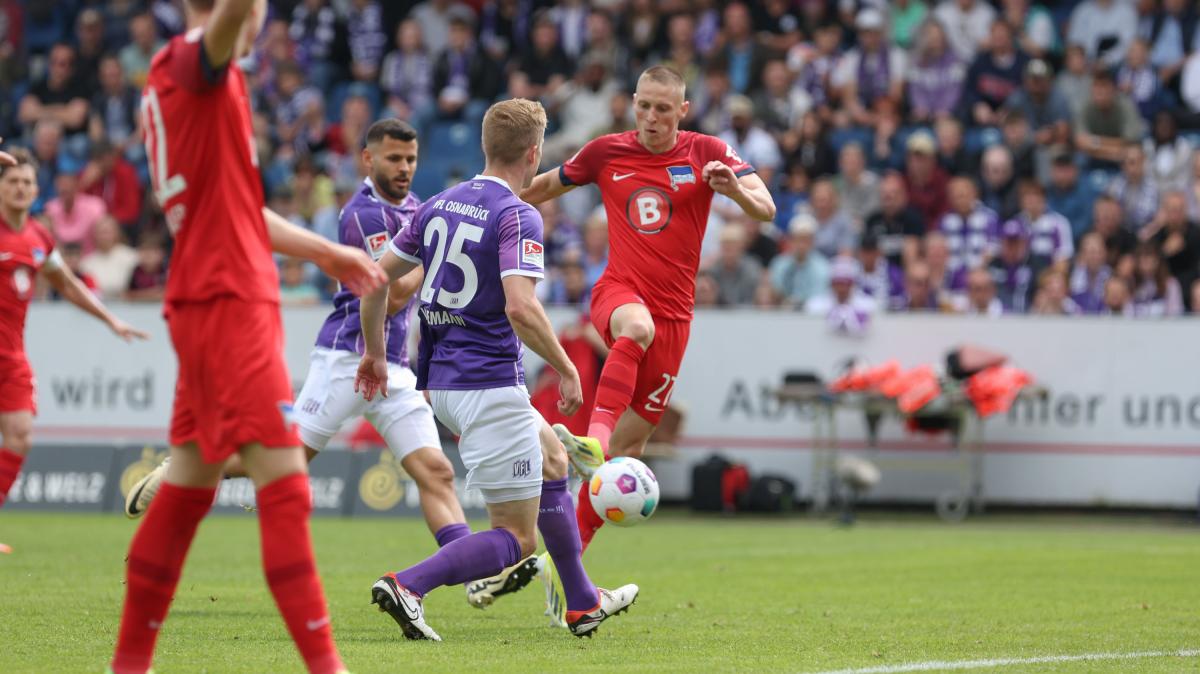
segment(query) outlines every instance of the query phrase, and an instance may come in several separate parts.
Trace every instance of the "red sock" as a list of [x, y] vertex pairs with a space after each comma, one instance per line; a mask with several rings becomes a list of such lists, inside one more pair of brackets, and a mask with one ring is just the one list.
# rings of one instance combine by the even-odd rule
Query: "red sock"
[[621, 337], [616, 340], [605, 361], [597, 388], [594, 407], [589, 421], [588, 435], [598, 439], [606, 455], [608, 454], [609, 439], [618, 420], [631, 403], [637, 379], [638, 368], [646, 353], [638, 343], [628, 337]]
[[3, 506], [9, 491], [19, 473], [25, 457], [24, 455], [2, 448], [0, 448], [0, 506]]
[[311, 674], [332, 674], [344, 668], [333, 640], [329, 614], [313, 555], [309, 524], [312, 507], [310, 488], [307, 473], [297, 473], [276, 480], [258, 491], [257, 496], [263, 563], [267, 582], [292, 637]]
[[187, 488], [164, 482], [131, 542], [127, 563], [125, 603], [112, 668], [115, 674], [144, 673], [150, 668], [156, 639], [169, 607], [190, 545], [199, 524], [212, 505], [216, 490], [208, 488]]
[[589, 484], [586, 480], [581, 486], [578, 497], [578, 502], [576, 509], [577, 523], [583, 550], [585, 551], [597, 531], [604, 525], [604, 521], [595, 511], [591, 503], [589, 492]]

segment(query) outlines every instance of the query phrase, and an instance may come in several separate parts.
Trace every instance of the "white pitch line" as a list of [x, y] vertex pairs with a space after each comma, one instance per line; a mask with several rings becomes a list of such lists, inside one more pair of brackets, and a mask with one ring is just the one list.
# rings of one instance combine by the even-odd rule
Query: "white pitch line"
[[1073, 655], [1064, 655], [1023, 658], [1005, 658], [959, 661], [933, 661], [851, 669], [831, 670], [814, 674], [896, 674], [908, 672], [983, 669], [1019, 665], [1084, 661], [1123, 660], [1169, 657], [1180, 657], [1187, 658], [1200, 656], [1200, 649], [1170, 651], [1154, 651], [1123, 653], [1097, 653]]

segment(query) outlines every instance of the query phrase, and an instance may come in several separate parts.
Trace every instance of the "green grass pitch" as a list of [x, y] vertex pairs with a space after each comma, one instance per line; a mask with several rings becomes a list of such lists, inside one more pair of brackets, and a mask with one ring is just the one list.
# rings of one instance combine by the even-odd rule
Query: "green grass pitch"
[[[352, 672], [655, 672], [764, 671], [809, 672], [930, 661], [1177, 650], [1200, 648], [1200, 532], [1193, 526], [1138, 520], [989, 517], [954, 526], [923, 518], [886, 519], [874, 515], [849, 531], [803, 517], [782, 519], [699, 518], [666, 511], [641, 528], [601, 531], [585, 560], [598, 585], [639, 582], [643, 593], [631, 611], [606, 623], [592, 641], [547, 627], [539, 583], [483, 612], [468, 607], [462, 589], [440, 588], [427, 599], [427, 618], [445, 642], [405, 642], [392, 621], [369, 605], [369, 587], [380, 574], [416, 562], [434, 549], [433, 539], [418, 520], [318, 519], [313, 524], [318, 560], [343, 656]], [[117, 516], [0, 513], [0, 539], [15, 551], [0, 557], [0, 672], [102, 672], [111, 654], [123, 592], [123, 557], [135, 525]], [[256, 521], [249, 517], [213, 517], [201, 527], [159, 644], [155, 670], [161, 674], [204, 672], [294, 672], [302, 669], [260, 575]], [[1200, 671], [1198, 658], [1158, 657], [1129, 661], [1097, 661], [1004, 667], [1007, 672]]]

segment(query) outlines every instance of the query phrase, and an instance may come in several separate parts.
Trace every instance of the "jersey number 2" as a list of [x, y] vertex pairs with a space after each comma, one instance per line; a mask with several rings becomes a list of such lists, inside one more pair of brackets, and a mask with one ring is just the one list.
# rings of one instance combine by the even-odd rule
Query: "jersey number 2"
[[[436, 248], [427, 270], [421, 294], [421, 301], [428, 304], [439, 304], [448, 308], [460, 308], [469, 304], [478, 290], [478, 274], [472, 259], [463, 252], [463, 247], [466, 241], [478, 243], [482, 238], [484, 231], [483, 227], [462, 223], [458, 224], [447, 254], [448, 222], [440, 216], [432, 219], [427, 223], [424, 233], [424, 245], [426, 249], [433, 247], [436, 235]], [[460, 269], [463, 276], [463, 285], [459, 291], [451, 291], [444, 288], [435, 288], [434, 284], [444, 261]]]
[[[187, 186], [184, 178], [181, 174], [170, 175], [168, 167], [168, 148], [163, 116], [157, 93], [153, 87], [148, 87], [141, 101], [142, 121], [146, 136], [145, 143], [156, 197], [160, 205], [165, 208], [168, 201], [184, 191]], [[177, 230], [179, 223], [172, 223], [168, 212], [168, 220], [173, 232]]]
[[677, 377], [664, 373], [661, 375], [664, 381], [656, 390], [647, 395], [648, 402], [645, 406], [646, 410], [652, 412], [663, 412], [669, 403]]

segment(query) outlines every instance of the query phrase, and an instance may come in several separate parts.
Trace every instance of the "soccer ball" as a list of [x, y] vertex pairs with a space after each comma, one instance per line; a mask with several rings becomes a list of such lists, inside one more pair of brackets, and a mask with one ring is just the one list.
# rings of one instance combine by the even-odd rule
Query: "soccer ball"
[[659, 486], [653, 472], [640, 460], [629, 457], [616, 457], [604, 463], [594, 474], [589, 483], [589, 496], [594, 510], [608, 523], [622, 527], [630, 527], [649, 519], [655, 511], [659, 500]]

